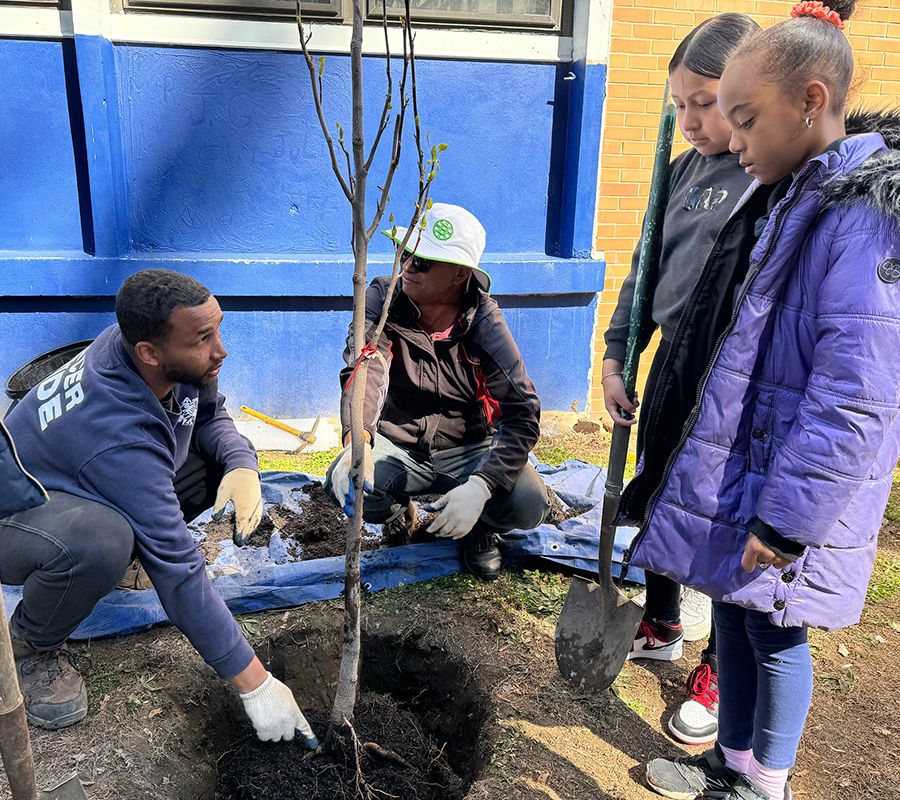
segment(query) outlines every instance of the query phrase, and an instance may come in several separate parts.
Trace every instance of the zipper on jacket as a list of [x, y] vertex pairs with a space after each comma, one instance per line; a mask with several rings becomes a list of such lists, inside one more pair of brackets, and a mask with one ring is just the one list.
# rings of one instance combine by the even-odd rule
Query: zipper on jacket
[[[748, 205], [753, 196], [760, 186], [751, 184], [739, 199], [716, 238], [705, 259], [704, 265], [696, 279], [690, 292], [688, 301], [682, 311], [667, 353], [660, 370], [660, 377], [664, 374], [680, 344], [684, 336], [685, 322], [697, 304], [696, 291], [709, 269], [711, 263], [721, 250], [726, 228], [744, 207]], [[651, 429], [655, 423], [659, 410], [659, 404], [655, 395], [651, 400], [651, 404], [647, 409], [647, 428]]]
[[0, 428], [2, 428], [3, 434], [10, 446], [10, 450], [17, 466], [21, 471], [43, 495], [45, 500], [49, 500], [49, 496], [46, 490], [43, 486], [24, 466], [18, 454], [15, 442], [2, 420], [0, 420]]
[[729, 323], [718, 339], [711, 358], [708, 363], [698, 387], [696, 403], [684, 427], [681, 438], [667, 460], [661, 479], [649, 501], [638, 533], [623, 553], [621, 568], [621, 581], [625, 580], [632, 555], [647, 530], [649, 521], [675, 459], [689, 437], [699, 417], [701, 400], [711, 373], [726, 339], [733, 329], [744, 299], [752, 283], [772, 256], [786, 216], [799, 200], [802, 190], [817, 172], [814, 168], [798, 181], [795, 192], [776, 219], [770, 242], [763, 256], [747, 276], [743, 283]]

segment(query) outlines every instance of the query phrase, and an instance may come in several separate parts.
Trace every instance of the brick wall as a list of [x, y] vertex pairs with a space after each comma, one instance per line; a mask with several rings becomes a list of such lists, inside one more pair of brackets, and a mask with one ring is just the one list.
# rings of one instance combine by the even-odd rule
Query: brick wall
[[[788, 17], [793, 4], [786, 0], [613, 0], [612, 37], [601, 163], [595, 248], [606, 253], [607, 277], [598, 310], [594, 363], [588, 409], [592, 415], [604, 414], [599, 368], [604, 350], [603, 339], [621, 285], [629, 270], [634, 246], [639, 237], [648, 191], [667, 64], [678, 43], [702, 20], [724, 11], [748, 13], [765, 28]], [[856, 13], [845, 29], [857, 58], [855, 93], [850, 105], [886, 106], [894, 104], [900, 96], [900, 32], [897, 25], [888, 26], [900, 16], [900, 0], [860, 0]], [[639, 390], [655, 350], [655, 341], [642, 357]], [[677, 131], [674, 155], [688, 147]]]

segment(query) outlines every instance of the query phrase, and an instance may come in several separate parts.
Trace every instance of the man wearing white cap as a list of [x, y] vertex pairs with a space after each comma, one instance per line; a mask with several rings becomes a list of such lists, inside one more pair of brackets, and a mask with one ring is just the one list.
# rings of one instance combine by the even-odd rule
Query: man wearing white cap
[[[426, 494], [442, 495], [428, 508], [439, 513], [427, 530], [436, 536], [461, 539], [461, 561], [468, 572], [488, 580], [497, 578], [502, 564], [495, 533], [537, 527], [550, 509], [544, 484], [527, 459], [539, 436], [540, 403], [499, 307], [489, 294], [490, 276], [478, 265], [485, 246], [485, 229], [471, 213], [458, 206], [435, 203], [425, 215], [424, 227], [413, 232], [403, 256], [401, 278], [391, 300], [388, 321], [367, 371], [364, 416], [366, 447], [366, 493], [363, 512], [366, 522], [385, 523], [385, 530], [412, 531], [417, 513], [409, 498]], [[349, 337], [341, 379], [343, 389], [341, 415], [345, 448], [329, 468], [325, 489], [351, 515], [353, 490], [350, 480], [350, 383], [355, 365]], [[390, 279], [377, 276], [366, 291], [367, 331], [372, 332], [381, 314]], [[401, 246], [405, 229], [384, 232]]]

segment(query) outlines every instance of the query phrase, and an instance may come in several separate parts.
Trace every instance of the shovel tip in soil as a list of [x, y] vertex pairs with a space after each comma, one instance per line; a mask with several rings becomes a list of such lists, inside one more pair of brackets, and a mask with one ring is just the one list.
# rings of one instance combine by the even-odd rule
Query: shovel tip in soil
[[643, 614], [643, 608], [625, 597], [609, 582], [599, 584], [576, 577], [572, 582], [556, 627], [555, 640], [555, 654], [560, 673], [571, 684], [582, 691], [601, 692], [610, 687], [622, 669]]

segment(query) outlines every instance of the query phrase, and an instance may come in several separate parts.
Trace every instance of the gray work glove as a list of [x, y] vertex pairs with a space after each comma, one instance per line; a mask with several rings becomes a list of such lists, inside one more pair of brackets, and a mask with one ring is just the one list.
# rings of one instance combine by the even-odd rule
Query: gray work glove
[[318, 748], [318, 741], [309, 724], [300, 710], [292, 693], [288, 687], [273, 677], [271, 673], [267, 673], [267, 678], [259, 687], [248, 693], [240, 693], [239, 696], [260, 740], [265, 741], [289, 741], [293, 739], [298, 730], [308, 747], [314, 750]]
[[[335, 496], [342, 505], [344, 513], [350, 518], [354, 513], [355, 489], [351, 478], [352, 456], [352, 444], [347, 444], [335, 460], [331, 476], [332, 485]], [[374, 463], [372, 457], [370, 442], [364, 442], [363, 480], [365, 492], [371, 492], [374, 488]]]
[[491, 496], [491, 492], [485, 481], [477, 475], [472, 475], [465, 483], [449, 491], [442, 497], [427, 507], [428, 511], [440, 511], [439, 515], [429, 526], [427, 531], [439, 537], [460, 538], [469, 533], [481, 515], [485, 505]]

